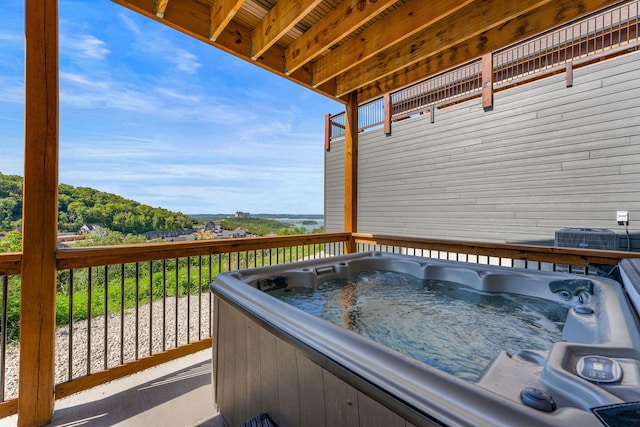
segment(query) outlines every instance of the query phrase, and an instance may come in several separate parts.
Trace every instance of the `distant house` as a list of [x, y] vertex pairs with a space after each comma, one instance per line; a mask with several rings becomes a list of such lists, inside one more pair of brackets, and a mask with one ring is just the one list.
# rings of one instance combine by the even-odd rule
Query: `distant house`
[[250, 213], [246, 212], [238, 211], [236, 211], [235, 216], [235, 218], [248, 218], [250, 217]]
[[223, 238], [227, 239], [234, 238], [242, 238], [247, 237], [247, 231], [243, 228], [239, 227], [234, 230], [231, 231], [227, 230], [222, 230], [218, 232], [216, 237], [219, 238]]
[[87, 235], [97, 235], [98, 237], [102, 237], [106, 236], [107, 232], [106, 227], [102, 224], [98, 223], [87, 223], [82, 225], [78, 231], [78, 234]]
[[223, 229], [222, 225], [222, 221], [217, 220], [219, 221], [210, 221], [206, 222], [203, 226], [203, 230], [213, 232], [217, 232], [222, 230]]

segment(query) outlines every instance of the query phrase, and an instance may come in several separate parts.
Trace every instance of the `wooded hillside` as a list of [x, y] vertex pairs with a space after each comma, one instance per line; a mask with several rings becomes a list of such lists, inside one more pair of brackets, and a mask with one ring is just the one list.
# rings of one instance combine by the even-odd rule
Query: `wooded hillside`
[[[161, 208], [155, 208], [109, 193], [103, 192], [87, 187], [75, 187], [64, 184], [59, 184], [59, 199], [58, 226], [60, 231], [77, 231], [84, 223], [99, 223], [112, 230], [124, 233], [133, 233], [137, 234], [154, 230], [178, 230], [191, 229], [196, 221], [187, 215]], [[6, 175], [0, 173], [0, 230], [11, 230], [21, 225], [22, 209], [22, 176]]]

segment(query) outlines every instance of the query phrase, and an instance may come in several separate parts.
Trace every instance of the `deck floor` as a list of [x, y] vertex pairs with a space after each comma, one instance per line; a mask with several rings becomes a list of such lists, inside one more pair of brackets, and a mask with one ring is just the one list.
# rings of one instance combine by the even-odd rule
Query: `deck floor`
[[[218, 414], [215, 408], [212, 396], [211, 379], [211, 350], [206, 350], [91, 389], [56, 401], [53, 421], [49, 426], [142, 426], [147, 425], [172, 427], [177, 426], [228, 427], [223, 418]], [[16, 425], [17, 415], [0, 420], [0, 426], [9, 426]]]

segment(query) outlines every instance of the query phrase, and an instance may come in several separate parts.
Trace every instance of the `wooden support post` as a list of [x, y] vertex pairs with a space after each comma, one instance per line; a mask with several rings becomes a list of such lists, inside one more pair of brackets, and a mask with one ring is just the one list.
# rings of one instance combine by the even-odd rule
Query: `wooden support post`
[[565, 80], [566, 82], [566, 87], [572, 87], [573, 85], [573, 69], [572, 62], [568, 62], [565, 64], [566, 70]]
[[55, 342], [56, 250], [58, 197], [58, 7], [58, 0], [25, 0], [25, 152], [23, 196], [21, 296], [20, 321], [20, 358], [18, 420], [18, 426], [41, 425], [51, 420], [53, 414], [55, 377], [54, 372]]
[[488, 53], [482, 56], [482, 107], [486, 109], [493, 107], [493, 83], [494, 79], [493, 72], [493, 58], [492, 53]]
[[325, 151], [330, 151], [331, 137], [331, 116], [330, 114], [326, 114], [325, 119], [325, 143], [324, 145]]
[[[344, 231], [351, 233], [357, 232], [357, 182], [358, 160], [358, 108], [357, 93], [353, 92], [346, 96], [345, 133], [345, 152], [344, 175]], [[345, 253], [352, 253], [356, 252], [355, 240], [351, 237], [349, 241], [345, 245]]]
[[383, 99], [384, 121], [384, 132], [386, 135], [390, 135], [392, 130], [392, 106], [390, 93], [385, 93]]

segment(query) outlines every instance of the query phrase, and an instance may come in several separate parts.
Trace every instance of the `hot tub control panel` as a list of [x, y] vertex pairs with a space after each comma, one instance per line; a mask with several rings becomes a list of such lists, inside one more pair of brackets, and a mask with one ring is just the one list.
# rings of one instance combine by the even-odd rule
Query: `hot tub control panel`
[[622, 369], [616, 360], [601, 356], [589, 355], [580, 358], [577, 363], [576, 368], [578, 375], [582, 378], [595, 383], [612, 383], [619, 382], [622, 377]]

